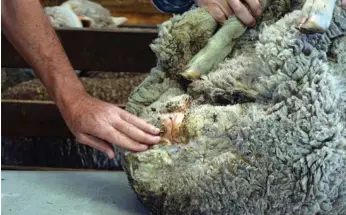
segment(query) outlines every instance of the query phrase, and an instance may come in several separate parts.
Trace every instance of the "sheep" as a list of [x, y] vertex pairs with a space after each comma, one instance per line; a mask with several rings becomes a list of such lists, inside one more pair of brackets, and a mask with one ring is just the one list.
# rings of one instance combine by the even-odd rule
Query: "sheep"
[[[188, 79], [198, 79], [203, 74], [208, 72], [227, 56], [231, 52], [236, 41], [247, 29], [236, 17], [231, 17], [213, 37], [207, 42], [206, 46], [195, 55], [185, 67], [185, 71], [182, 72], [182, 76]], [[312, 31], [313, 32], [325, 32], [329, 27], [335, 3], [335, 0], [307, 0], [302, 9], [304, 13], [299, 26], [300, 29], [306, 32]], [[271, 0], [263, 0], [261, 2], [264, 12], [271, 3]], [[281, 2], [285, 4], [287, 2]]]
[[302, 29], [300, 25], [304, 14], [302, 1], [273, 0], [264, 13], [261, 22], [238, 38], [231, 52], [219, 63], [196, 79], [187, 80], [179, 75], [185, 71], [185, 66], [216, 34], [217, 26], [204, 9], [199, 8], [174, 17], [162, 25], [158, 37], [151, 46], [158, 59], [158, 63], [148, 76], [130, 95], [126, 110], [161, 128], [162, 142], [146, 151], [137, 153], [122, 150], [122, 164], [132, 188], [151, 214], [292, 214], [346, 214], [346, 28], [346, 10], [342, 8], [341, 0], [336, 1], [327, 32], [312, 32], [320, 28]]
[[50, 7], [45, 7], [44, 10], [45, 14], [48, 18], [52, 27], [57, 28], [83, 28], [83, 24], [81, 20], [72, 10], [67, 7], [59, 6], [52, 6]]
[[113, 29], [120, 25], [126, 23], [124, 22], [128, 22], [126, 17], [112, 17], [110, 12], [100, 4], [87, 0], [69, 0], [61, 4], [61, 7], [64, 7], [74, 12], [84, 24], [85, 27], [95, 28], [108, 29]]

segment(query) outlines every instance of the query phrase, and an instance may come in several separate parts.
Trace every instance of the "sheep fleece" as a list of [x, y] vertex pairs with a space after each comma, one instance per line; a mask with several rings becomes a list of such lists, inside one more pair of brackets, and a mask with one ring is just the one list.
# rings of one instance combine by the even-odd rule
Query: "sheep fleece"
[[[196, 81], [186, 84], [171, 74], [175, 66], [180, 67], [179, 59], [186, 60], [186, 56], [173, 58], [176, 61], [168, 62], [180, 49], [190, 49], [181, 45], [178, 32], [181, 27], [185, 32], [189, 25], [193, 28], [185, 38], [184, 44], [196, 47], [194, 35], [198, 18], [204, 12], [200, 9], [194, 9], [180, 16], [176, 16], [162, 25], [158, 39], [151, 45], [158, 58], [158, 65], [152, 69], [151, 74], [132, 92], [126, 109], [154, 124], [159, 126], [160, 116], [173, 113], [178, 109], [184, 114], [184, 135], [188, 133], [188, 142], [182, 143], [157, 145], [146, 151], [138, 153], [124, 152], [122, 164], [126, 172], [131, 186], [151, 214], [271, 214], [299, 214], [303, 215], [316, 214], [346, 214], [346, 50], [346, 12], [338, 4], [335, 9], [332, 22], [328, 32], [321, 34], [303, 34], [296, 29], [301, 14], [300, 10], [291, 11], [269, 24], [248, 31], [239, 39], [238, 44], [249, 44], [238, 48], [208, 74]], [[190, 23], [185, 21], [184, 25], [178, 24], [189, 16], [196, 16]], [[184, 108], [183, 100], [192, 102], [190, 106]], [[205, 39], [201, 38], [200, 43], [205, 44]], [[210, 26], [211, 33], [215, 26]], [[162, 40], [172, 40], [167, 43]]]

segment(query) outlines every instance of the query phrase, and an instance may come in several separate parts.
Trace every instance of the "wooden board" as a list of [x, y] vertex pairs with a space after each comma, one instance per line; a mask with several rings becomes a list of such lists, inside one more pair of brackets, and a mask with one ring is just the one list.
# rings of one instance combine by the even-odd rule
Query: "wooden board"
[[[156, 59], [154, 54], [148, 45], [157, 37], [158, 29], [142, 28], [121, 28], [114, 31], [86, 29], [55, 29], [74, 68], [78, 70], [111, 71], [134, 72], [149, 72], [152, 67], [156, 64]], [[1, 57], [2, 63], [1, 67], [14, 68], [28, 68], [29, 66], [8, 41], [6, 37], [2, 34], [1, 36], [2, 48], [2, 55]]]
[[4, 136], [30, 136], [28, 137], [37, 136], [56, 136], [73, 137], [72, 133], [68, 129], [57, 107], [53, 102], [33, 101], [7, 100], [1, 100], [1, 122], [2, 126], [1, 135]]
[[[57, 107], [54, 102], [46, 101], [32, 101], [10, 100], [1, 100], [1, 122], [2, 126], [1, 135], [10, 137], [13, 136], [40, 137], [38, 136], [65, 137], [74, 137], [66, 125]], [[123, 108], [124, 108], [124, 105], [117, 105]]]

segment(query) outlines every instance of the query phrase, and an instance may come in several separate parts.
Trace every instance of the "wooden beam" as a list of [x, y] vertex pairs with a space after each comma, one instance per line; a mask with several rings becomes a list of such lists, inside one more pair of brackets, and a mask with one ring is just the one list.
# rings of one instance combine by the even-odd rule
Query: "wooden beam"
[[52, 102], [39, 101], [1, 100], [1, 110], [2, 136], [26, 136], [30, 137], [39, 136], [56, 136], [73, 137], [72, 133], [68, 129], [56, 105]]
[[[11, 137], [11, 136], [40, 137], [48, 136], [53, 137], [73, 137], [73, 135], [68, 128], [65, 123], [55, 103], [48, 101], [35, 101], [13, 100], [1, 100], [1, 122], [2, 126], [1, 135]], [[124, 105], [117, 105], [123, 108], [124, 108]]]
[[[81, 29], [57, 29], [56, 31], [69, 58], [73, 66], [77, 70], [111, 71], [134, 72], [149, 72], [152, 67], [155, 66], [156, 60], [154, 53], [150, 49], [149, 45], [157, 36], [158, 30], [146, 28], [145, 29], [137, 28], [120, 28], [116, 30], [109, 31], [107, 30]], [[2, 67], [13, 68], [26, 68], [30, 67], [14, 48], [4, 35], [1, 35], [2, 49], [2, 54], [1, 58], [2, 62]]]
[[112, 15], [116, 17], [125, 17], [128, 19], [127, 20], [126, 24], [137, 25], [158, 25], [168, 20], [173, 16], [169, 14], [162, 14], [152, 13], [154, 14], [143, 13], [123, 12], [113, 12]]

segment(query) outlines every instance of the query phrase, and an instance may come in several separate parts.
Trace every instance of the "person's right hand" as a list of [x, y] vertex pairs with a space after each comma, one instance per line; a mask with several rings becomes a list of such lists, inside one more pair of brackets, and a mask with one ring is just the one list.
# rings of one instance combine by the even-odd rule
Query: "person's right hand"
[[229, 17], [234, 15], [238, 17], [238, 18], [243, 24], [247, 26], [251, 26], [255, 24], [255, 17], [261, 15], [262, 11], [260, 0], [245, 0], [250, 9], [250, 12], [241, 0], [195, 0], [196, 4], [201, 7], [207, 8], [208, 12], [220, 23], [224, 23]]
[[102, 101], [90, 96], [86, 93], [82, 93], [82, 95], [77, 95], [73, 97], [66, 103], [64, 108], [60, 108], [66, 123], [79, 142], [87, 145], [106, 153], [111, 160], [115, 155], [114, 151], [110, 144], [114, 144], [122, 148], [134, 151], [143, 151], [148, 149], [148, 145], [156, 144], [160, 141], [160, 137], [156, 135], [160, 134], [160, 130], [141, 119], [112, 104]]

